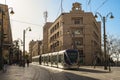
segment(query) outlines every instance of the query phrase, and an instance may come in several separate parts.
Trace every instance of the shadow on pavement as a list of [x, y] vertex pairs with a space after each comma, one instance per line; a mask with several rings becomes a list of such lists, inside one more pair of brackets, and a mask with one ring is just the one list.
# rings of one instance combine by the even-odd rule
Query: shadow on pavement
[[66, 80], [100, 80], [98, 79], [86, 76], [74, 74], [75, 73], [64, 72], [64, 77], [66, 77]]
[[[90, 73], [110, 73], [108, 71], [97, 70], [97, 69], [85, 69], [85, 68], [79, 68], [79, 69], [76, 69], [76, 70], [74, 69], [73, 71], [91, 72]], [[72, 70], [71, 71], [72, 71]]]

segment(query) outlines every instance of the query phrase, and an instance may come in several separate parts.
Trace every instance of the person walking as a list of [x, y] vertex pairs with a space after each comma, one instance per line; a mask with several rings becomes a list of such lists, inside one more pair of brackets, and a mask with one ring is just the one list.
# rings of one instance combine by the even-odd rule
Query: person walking
[[29, 59], [27, 59], [27, 67], [29, 67]]
[[3, 64], [4, 62], [3, 67], [3, 72], [6, 72], [7, 70], [7, 65], [8, 63], [6, 59], [4, 57], [3, 60]]

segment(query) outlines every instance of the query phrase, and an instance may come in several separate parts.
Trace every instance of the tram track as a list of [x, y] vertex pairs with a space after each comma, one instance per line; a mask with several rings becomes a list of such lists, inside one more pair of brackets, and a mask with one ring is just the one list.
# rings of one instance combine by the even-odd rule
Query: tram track
[[68, 79], [66, 80], [73, 80], [71, 78], [66, 75], [64, 76]]
[[51, 72], [49, 71], [48, 70], [50, 77], [50, 79], [48, 80], [54, 80]]
[[53, 77], [52, 73], [48, 70], [44, 68], [45, 69], [38, 67], [40, 66], [34, 66], [35, 72], [35, 76], [34, 74], [33, 80], [54, 80]]
[[[37, 73], [35, 75], [37, 76], [33, 77], [36, 79], [33, 80], [73, 80], [74, 76], [73, 76], [70, 74], [66, 72], [63, 71], [65, 70], [59, 71], [55, 70], [50, 68], [51, 69], [46, 68], [36, 65], [35, 68]], [[37, 79], [38, 75], [39, 77], [39, 79]]]
[[[33, 77], [33, 80], [38, 80], [38, 76], [40, 76], [40, 70], [38, 73], [38, 69], [35, 67], [34, 66], [35, 72], [35, 73]], [[37, 71], [37, 72], [36, 73], [36, 71]]]

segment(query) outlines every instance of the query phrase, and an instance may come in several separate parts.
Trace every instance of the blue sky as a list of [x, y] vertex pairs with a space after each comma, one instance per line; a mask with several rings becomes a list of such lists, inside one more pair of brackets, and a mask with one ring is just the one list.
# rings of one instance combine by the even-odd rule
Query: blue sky
[[[61, 0], [4, 0], [0, 0], [0, 3], [5, 4], [7, 4], [9, 7], [13, 7], [15, 14], [10, 16], [11, 22], [12, 32], [13, 36], [13, 40], [20, 38], [22, 39], [23, 35], [23, 30], [27, 28], [27, 27], [31, 27], [32, 29], [32, 31], [30, 32], [27, 31], [26, 36], [26, 48], [28, 51], [28, 45], [29, 41], [34, 40], [41, 40], [42, 38], [43, 31], [44, 19], [43, 15], [44, 11], [48, 10], [48, 22], [53, 22], [60, 14], [61, 9], [60, 11]], [[117, 37], [120, 36], [120, 14], [120, 5], [119, 7], [120, 0], [68, 0], [63, 0], [63, 11], [65, 12], [69, 12], [71, 10], [72, 4], [72, 3], [77, 2], [81, 3], [82, 4], [82, 8], [85, 12], [89, 12], [91, 11], [94, 15], [97, 11], [98, 12], [103, 16], [105, 16], [110, 12], [112, 12], [115, 18], [111, 20], [112, 19], [107, 18], [106, 23], [106, 30], [107, 34], [109, 34], [117, 36]], [[101, 20], [100, 17], [96, 20], [100, 21]], [[90, 1], [89, 6], [88, 3], [89, 1]], [[4, 2], [6, 1], [6, 3]]]

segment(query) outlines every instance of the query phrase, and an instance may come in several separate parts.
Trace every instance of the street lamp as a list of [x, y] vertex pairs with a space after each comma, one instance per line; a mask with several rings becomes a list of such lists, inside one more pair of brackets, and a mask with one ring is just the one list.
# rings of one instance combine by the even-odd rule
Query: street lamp
[[[3, 48], [4, 36], [4, 27], [3, 29], [4, 23], [4, 16], [6, 11], [4, 11], [3, 8], [2, 10], [0, 6], [0, 10], [1, 16], [2, 14], [0, 25], [1, 23], [0, 32], [0, 40], [1, 38], [0, 43], [0, 69], [3, 69], [3, 64], [4, 66], [3, 61]], [[8, 9], [12, 9], [11, 10], [10, 14], [14, 14], [13, 8], [12, 7]]]
[[12, 15], [16, 13], [14, 12], [12, 7], [7, 8], [10, 9], [11, 9], [10, 14], [12, 14]]
[[24, 63], [23, 61], [23, 67], [25, 67], [25, 35], [26, 31], [29, 31], [27, 30], [31, 31], [31, 28], [29, 27], [23, 30], [23, 59]]
[[[18, 55], [19, 55], [19, 59], [18, 60], [21, 61], [21, 58], [22, 58], [22, 53], [21, 53], [20, 46], [22, 46], [23, 44], [22, 40], [19, 38], [17, 40], [18, 41], [18, 50], [19, 50], [19, 54]], [[19, 44], [20, 43], [20, 45]], [[19, 62], [20, 63], [20, 62]], [[21, 65], [21, 64], [20, 64]]]
[[104, 35], [103, 33], [104, 41], [104, 54], [105, 60], [104, 69], [107, 70], [107, 60], [106, 57], [107, 59], [106, 48], [106, 39], [107, 35], [106, 34], [105, 23], [108, 16], [110, 16], [111, 19], [115, 18], [114, 17], [112, 13], [113, 12], [108, 13], [106, 16], [102, 16], [100, 13], [96, 12], [95, 17], [96, 19], [98, 17], [97, 14], [100, 16], [103, 23]]

